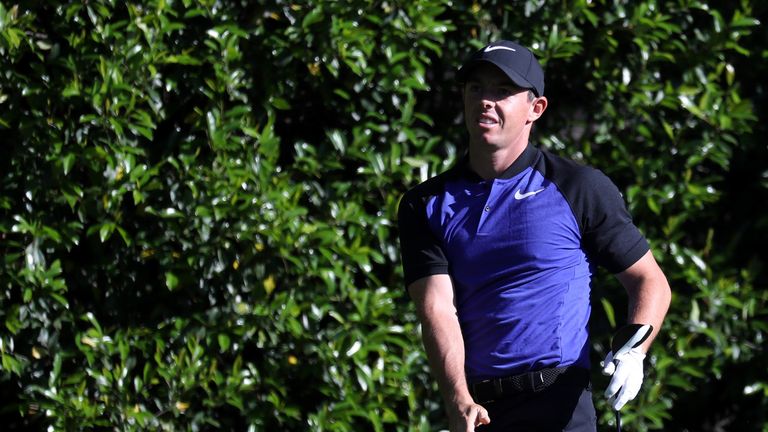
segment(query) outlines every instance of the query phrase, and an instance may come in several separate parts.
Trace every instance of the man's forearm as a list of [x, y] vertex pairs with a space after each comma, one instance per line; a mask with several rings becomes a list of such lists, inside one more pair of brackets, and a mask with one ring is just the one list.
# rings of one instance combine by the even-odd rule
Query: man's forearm
[[628, 292], [628, 323], [651, 324], [654, 329], [652, 335], [642, 344], [642, 349], [645, 353], [649, 348], [653, 340], [660, 330], [671, 300], [671, 291], [667, 279], [649, 251], [642, 259], [618, 276], [620, 281]]
[[422, 316], [422, 338], [431, 369], [436, 378], [447, 409], [454, 405], [462, 403], [472, 403], [472, 399], [467, 386], [464, 369], [464, 362], [465, 358], [463, 337], [459, 325], [457, 317], [449, 312], [445, 311], [437, 312], [433, 311]]
[[422, 338], [432, 373], [437, 381], [446, 405], [449, 410], [451, 404], [472, 402], [467, 386], [464, 369], [465, 347], [456, 309], [452, 281], [448, 275], [442, 274], [424, 278], [412, 283], [408, 290], [413, 299], [422, 327]]
[[469, 392], [464, 371], [465, 347], [455, 305], [452, 281], [448, 275], [442, 274], [423, 278], [409, 285], [409, 292], [415, 303], [422, 327], [422, 338], [432, 373], [438, 383], [445, 405], [451, 432], [472, 432], [479, 424], [488, 424], [490, 420], [487, 410], [474, 402]]

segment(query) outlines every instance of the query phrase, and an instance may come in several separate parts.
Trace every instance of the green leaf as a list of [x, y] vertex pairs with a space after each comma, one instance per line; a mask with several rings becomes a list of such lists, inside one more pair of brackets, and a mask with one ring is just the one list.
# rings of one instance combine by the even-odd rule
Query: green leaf
[[107, 222], [102, 224], [99, 230], [99, 233], [100, 239], [102, 243], [109, 239], [109, 238], [115, 230], [116, 226], [115, 224], [111, 222]]
[[231, 342], [230, 341], [230, 337], [225, 334], [219, 334], [218, 337], [218, 343], [220, 348], [220, 352], [224, 352], [228, 351]]
[[302, 28], [306, 29], [312, 25], [319, 22], [323, 20], [324, 16], [323, 10], [321, 6], [318, 6], [308, 13], [303, 19], [301, 24]]
[[278, 97], [276, 97], [271, 99], [271, 105], [280, 110], [287, 110], [291, 108], [290, 104], [286, 99]]
[[166, 272], [165, 274], [166, 284], [167, 288], [171, 291], [174, 291], [179, 285], [179, 280], [177, 276], [172, 272]]
[[334, 130], [326, 133], [333, 146], [339, 154], [343, 155], [345, 153], [347, 144], [346, 143], [346, 139], [344, 135], [338, 130]]
[[612, 305], [609, 300], [605, 298], [601, 298], [601, 302], [604, 311], [608, 320], [608, 321], [612, 328], [617, 328], [614, 309]]
[[183, 54], [179, 55], [171, 55], [164, 58], [163, 61], [166, 63], [176, 64], [197, 66], [203, 64], [200, 60], [187, 54]]

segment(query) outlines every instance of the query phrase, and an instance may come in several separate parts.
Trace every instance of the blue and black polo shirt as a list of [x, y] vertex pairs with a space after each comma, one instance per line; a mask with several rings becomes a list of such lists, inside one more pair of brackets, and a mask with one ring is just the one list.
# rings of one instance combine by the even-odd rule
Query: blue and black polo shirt
[[529, 145], [521, 155], [499, 178], [484, 180], [470, 169], [466, 158], [449, 170], [413, 188], [404, 195], [399, 208], [399, 229], [406, 286], [423, 277], [438, 274], [449, 274], [453, 281], [456, 305], [465, 345], [465, 368], [469, 382], [554, 367], [576, 365], [589, 368], [588, 324], [590, 313], [590, 287], [595, 265], [601, 265], [615, 273], [625, 270], [649, 251], [648, 243], [635, 226], [616, 186], [600, 171], [557, 156]]

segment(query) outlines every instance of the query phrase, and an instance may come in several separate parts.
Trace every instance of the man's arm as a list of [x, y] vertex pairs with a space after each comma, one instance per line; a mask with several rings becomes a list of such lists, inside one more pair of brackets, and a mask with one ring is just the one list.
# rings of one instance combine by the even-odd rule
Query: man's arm
[[422, 326], [422, 338], [433, 375], [437, 379], [449, 419], [449, 423], [451, 432], [473, 431], [477, 425], [490, 423], [487, 411], [481, 406], [475, 403], [469, 392], [464, 371], [464, 343], [456, 311], [452, 281], [448, 275], [442, 274], [425, 277], [409, 284], [408, 291], [416, 306]]
[[604, 394], [608, 399], [608, 403], [614, 410], [618, 411], [628, 402], [635, 398], [643, 383], [643, 360], [648, 349], [661, 328], [672, 296], [667, 279], [654, 258], [652, 253], [648, 250], [643, 257], [616, 276], [627, 291], [629, 298], [629, 313], [627, 317], [628, 324], [652, 324], [653, 332], [641, 346], [617, 353], [610, 351], [603, 362], [603, 374], [612, 376]]
[[616, 275], [617, 278], [627, 291], [628, 297], [628, 324], [652, 324], [654, 331], [641, 347], [643, 352], [647, 352], [653, 340], [660, 330], [671, 301], [671, 291], [667, 279], [654, 258], [652, 252], [648, 251], [645, 255], [627, 269]]
[[635, 398], [641, 387], [643, 379], [643, 361], [652, 341], [660, 330], [671, 300], [671, 291], [665, 276], [657, 264], [651, 252], [647, 251], [645, 255], [627, 269], [617, 275], [618, 279], [627, 291], [629, 300], [628, 324], [652, 324], [653, 332], [641, 346], [615, 355], [611, 350], [603, 363], [603, 373], [612, 376], [604, 394], [612, 408], [618, 412], [626, 403]]

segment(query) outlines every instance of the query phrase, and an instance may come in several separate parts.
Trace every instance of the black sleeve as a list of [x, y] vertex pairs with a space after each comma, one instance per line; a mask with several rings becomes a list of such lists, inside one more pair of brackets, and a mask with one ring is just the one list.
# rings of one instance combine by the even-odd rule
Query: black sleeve
[[449, 265], [440, 241], [432, 232], [427, 221], [426, 202], [427, 198], [424, 194], [423, 187], [418, 187], [406, 193], [401, 200], [398, 211], [398, 224], [400, 240], [400, 245], [405, 284], [406, 288], [412, 283], [424, 277], [437, 274], [449, 274]]
[[564, 194], [578, 222], [582, 235], [582, 246], [591, 260], [613, 273], [622, 272], [640, 259], [649, 249], [648, 242], [633, 223], [620, 192], [610, 179], [599, 170], [551, 155], [545, 154], [547, 160], [545, 169]]
[[640, 259], [649, 249], [648, 242], [634, 224], [620, 192], [610, 179], [601, 172], [595, 169], [587, 169], [585, 173], [586, 195], [582, 204], [583, 208], [583, 221], [582, 242], [586, 251], [598, 263], [613, 273], [618, 273], [625, 270]]

